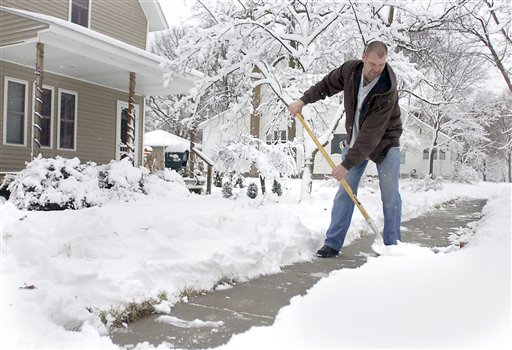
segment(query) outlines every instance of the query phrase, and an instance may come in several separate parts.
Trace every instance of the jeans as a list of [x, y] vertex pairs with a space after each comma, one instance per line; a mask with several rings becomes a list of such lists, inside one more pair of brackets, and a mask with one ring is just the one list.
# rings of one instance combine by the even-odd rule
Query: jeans
[[[401, 239], [400, 232], [401, 215], [402, 203], [399, 191], [400, 159], [400, 147], [393, 147], [388, 152], [385, 158], [381, 163], [377, 165], [381, 195], [381, 199], [383, 204], [384, 224], [383, 238], [385, 245], [394, 245]], [[349, 228], [355, 205], [341, 184], [334, 199], [331, 215], [331, 222], [326, 234], [325, 244], [330, 247], [339, 251], [343, 245], [347, 232]], [[360, 180], [369, 161], [365, 159], [360, 165], [352, 167], [344, 178], [357, 196], [357, 191]], [[345, 156], [347, 149], [343, 149], [343, 157]]]

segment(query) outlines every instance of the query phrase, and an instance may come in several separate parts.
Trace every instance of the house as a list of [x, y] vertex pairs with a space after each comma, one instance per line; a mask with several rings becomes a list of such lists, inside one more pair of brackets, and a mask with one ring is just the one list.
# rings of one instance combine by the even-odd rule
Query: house
[[169, 84], [164, 84], [165, 75], [169, 73], [162, 63], [164, 59], [146, 50], [149, 32], [164, 30], [168, 28], [158, 1], [131, 0], [115, 1], [70, 0], [37, 1], [2, 0], [0, 8], [1, 35], [0, 40], [0, 104], [2, 131], [0, 135], [0, 174], [19, 171], [34, 157], [41, 154], [45, 157], [79, 158], [82, 162], [93, 161], [100, 164], [119, 159], [129, 151], [136, 166], [143, 163], [144, 97], [150, 95], [167, 95], [188, 92], [197, 76], [175, 74]]
[[[402, 137], [400, 173], [402, 177], [409, 177], [413, 174], [418, 177], [423, 177], [429, 173], [429, 149], [433, 135], [434, 129], [411, 114], [406, 109], [402, 108], [402, 119], [404, 123], [404, 133]], [[239, 134], [249, 134], [251, 127], [250, 116], [237, 118], [235, 123], [228, 123], [228, 116], [224, 112], [204, 122], [200, 125], [203, 135], [203, 152], [212, 157], [216, 151], [227, 140]], [[445, 145], [450, 138], [441, 132], [438, 137], [438, 144], [443, 145], [438, 152], [434, 151], [434, 159], [433, 176], [449, 177], [453, 174], [456, 152], [452, 145]], [[263, 115], [259, 123], [258, 130], [258, 137], [269, 142], [285, 142], [288, 138], [287, 122], [284, 117], [279, 125], [273, 125], [273, 131], [268, 133], [270, 117]], [[341, 163], [342, 144], [346, 137], [344, 119], [338, 125], [331, 139], [324, 148], [336, 165]], [[314, 178], [322, 178], [331, 174], [331, 168], [321, 153], [317, 152], [314, 162]], [[377, 170], [374, 162], [369, 162], [365, 174], [370, 176], [377, 175]], [[298, 171], [304, 167], [304, 156], [299, 152], [296, 158]], [[296, 135], [303, 138], [304, 131], [301, 126], [297, 126]]]

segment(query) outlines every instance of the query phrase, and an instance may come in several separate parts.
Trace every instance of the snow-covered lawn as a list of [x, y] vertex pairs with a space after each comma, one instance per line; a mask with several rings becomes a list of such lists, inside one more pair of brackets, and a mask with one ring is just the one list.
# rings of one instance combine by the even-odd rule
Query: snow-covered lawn
[[[224, 199], [218, 191], [209, 196], [165, 194], [157, 190], [128, 202], [111, 202], [100, 207], [52, 212], [20, 211], [9, 202], [0, 203], [2, 240], [1, 291], [1, 348], [117, 348], [105, 334], [106, 329], [98, 319], [98, 313], [131, 301], [141, 301], [165, 292], [169, 300], [158, 305], [160, 311], [172, 311], [172, 305], [180, 300], [180, 292], [192, 289], [211, 289], [224, 278], [241, 280], [279, 271], [280, 266], [310, 259], [321, 244], [329, 221], [331, 201], [337, 188], [331, 181], [315, 181], [312, 200], [299, 203], [300, 180], [288, 180], [283, 196], [251, 199], [242, 194], [235, 200]], [[433, 254], [430, 250], [404, 244], [358, 269], [337, 271], [314, 286], [306, 296], [293, 298], [291, 305], [282, 309], [272, 327], [256, 328], [235, 337], [227, 346], [232, 348], [430, 347], [494, 347], [510, 345], [510, 273], [511, 185], [485, 183], [470, 185], [445, 183], [442, 190], [419, 191], [417, 183], [404, 181], [402, 185], [403, 221], [418, 216], [438, 204], [459, 196], [485, 198], [489, 200], [472, 242], [463, 249], [450, 253]], [[378, 226], [382, 226], [380, 194], [376, 183], [369, 183], [359, 192], [359, 198]], [[368, 229], [362, 216], [356, 212], [348, 240], [352, 240]]]

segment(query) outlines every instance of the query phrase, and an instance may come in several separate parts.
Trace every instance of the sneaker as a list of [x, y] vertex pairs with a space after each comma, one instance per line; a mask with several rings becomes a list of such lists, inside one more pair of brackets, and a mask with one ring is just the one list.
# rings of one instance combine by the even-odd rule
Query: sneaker
[[339, 251], [332, 248], [326, 245], [325, 244], [322, 248], [317, 251], [316, 255], [321, 258], [327, 258], [331, 257], [338, 256], [339, 252]]

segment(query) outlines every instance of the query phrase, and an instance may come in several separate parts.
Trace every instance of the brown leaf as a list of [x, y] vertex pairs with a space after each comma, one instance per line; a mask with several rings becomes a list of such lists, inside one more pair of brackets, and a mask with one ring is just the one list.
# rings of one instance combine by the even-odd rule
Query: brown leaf
[[21, 289], [36, 289], [36, 286], [32, 284], [31, 285], [27, 285], [26, 282], [23, 287], [18, 287]]

